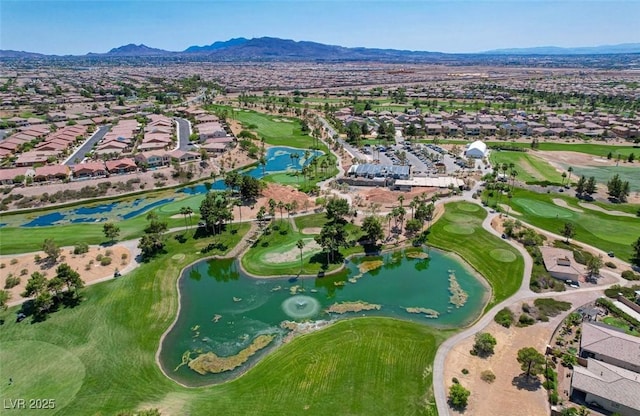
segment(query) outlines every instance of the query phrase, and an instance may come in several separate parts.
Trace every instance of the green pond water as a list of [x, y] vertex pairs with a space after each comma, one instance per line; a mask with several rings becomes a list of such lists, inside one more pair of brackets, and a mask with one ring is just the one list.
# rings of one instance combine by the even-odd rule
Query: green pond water
[[[488, 291], [474, 275], [469, 267], [448, 254], [431, 249], [428, 259], [416, 259], [405, 256], [409, 251], [397, 251], [377, 257], [357, 257], [348, 262], [347, 267], [336, 275], [306, 279], [280, 278], [256, 279], [243, 274], [235, 260], [210, 260], [197, 263], [185, 270], [179, 281], [181, 309], [177, 321], [163, 341], [160, 353], [160, 362], [165, 372], [173, 379], [191, 386], [214, 384], [235, 378], [280, 344], [289, 331], [280, 326], [283, 321], [320, 322], [362, 316], [388, 316], [445, 328], [465, 326], [479, 316], [488, 296]], [[188, 351], [192, 359], [203, 353], [212, 352], [221, 357], [232, 356], [249, 346], [255, 338], [262, 334], [275, 335], [274, 340], [237, 369], [216, 374], [210, 373], [202, 375], [185, 365], [180, 366], [184, 354]], [[381, 309], [341, 314], [326, 313], [325, 309], [336, 303], [358, 301], [380, 305]], [[450, 271], [454, 273], [459, 286], [469, 295], [466, 303], [459, 308], [450, 303]], [[439, 312], [438, 318], [427, 318], [425, 314], [408, 313], [405, 309], [411, 307], [428, 308]], [[362, 274], [358, 267], [364, 261], [383, 260], [383, 266]], [[292, 295], [291, 286], [299, 286], [299, 292]]]

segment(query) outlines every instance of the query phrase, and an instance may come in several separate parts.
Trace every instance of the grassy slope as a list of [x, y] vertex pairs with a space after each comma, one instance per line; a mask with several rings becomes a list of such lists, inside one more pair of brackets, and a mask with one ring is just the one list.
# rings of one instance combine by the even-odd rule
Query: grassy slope
[[[7, 342], [21, 340], [43, 341], [64, 349], [81, 361], [86, 372], [81, 389], [63, 411], [65, 415], [108, 414], [141, 406], [171, 408], [175, 414], [286, 414], [309, 405], [308, 414], [435, 414], [434, 406], [423, 409], [425, 392], [431, 392], [431, 375], [423, 376], [423, 372], [432, 362], [437, 346], [450, 332], [437, 331], [421, 325], [382, 318], [364, 318], [341, 322], [320, 332], [297, 339], [278, 350], [240, 379], [220, 386], [194, 389], [184, 389], [162, 375], [154, 359], [160, 336], [173, 320], [177, 309], [176, 279], [181, 268], [198, 257], [196, 250], [209, 243], [212, 239], [188, 240], [183, 245], [170, 238], [167, 253], [122, 278], [83, 289], [84, 300], [77, 308], [60, 310], [41, 323], [31, 324], [28, 319], [19, 324], [14, 322], [16, 307], [0, 313], [0, 319], [5, 320], [0, 336], [0, 345], [9, 346]], [[42, 397], [49, 391], [28, 377], [37, 377], [38, 372], [23, 372], [15, 382], [27, 387], [25, 397]], [[50, 380], [56, 383], [79, 374], [78, 367], [54, 360]], [[229, 240], [229, 248], [242, 233], [216, 238]], [[185, 253], [185, 260], [177, 261], [170, 258], [176, 252]]]
[[[636, 157], [640, 156], [640, 147], [635, 147], [631, 145], [624, 145], [618, 146], [602, 144], [587, 143], [579, 141], [575, 143], [551, 142], [540, 142], [537, 150], [546, 151], [570, 151], [584, 153], [604, 157], [610, 152], [614, 155], [614, 159], [618, 153], [623, 157], [627, 157], [630, 153], [634, 153]], [[491, 141], [487, 141], [487, 145], [506, 145], [530, 149], [530, 142]], [[444, 140], [439, 140], [440, 143], [447, 144], [460, 144], [469, 143], [475, 139], [465, 140], [456, 139], [450, 140]], [[432, 140], [423, 140], [426, 142], [432, 142]], [[532, 151], [534, 155], [536, 151]]]
[[[640, 220], [636, 218], [610, 215], [596, 211], [580, 208], [577, 204], [578, 200], [572, 197], [555, 194], [540, 194], [517, 188], [513, 191], [512, 208], [521, 214], [519, 218], [526, 222], [549, 231], [559, 234], [560, 230], [565, 222], [571, 222], [575, 227], [576, 232], [574, 239], [594, 246], [606, 251], [614, 251], [617, 256], [628, 261], [632, 253], [631, 244], [640, 236]], [[583, 210], [581, 213], [557, 206], [552, 202], [554, 198], [563, 199], [570, 205]], [[607, 209], [617, 210], [617, 204], [608, 204]]]
[[[524, 270], [524, 262], [519, 252], [497, 237], [484, 230], [481, 224], [487, 213], [484, 209], [469, 211], [471, 205], [479, 208], [477, 205], [465, 202], [454, 202], [445, 205], [445, 214], [431, 227], [428, 241], [430, 245], [457, 253], [487, 279], [493, 290], [493, 295], [485, 311], [515, 293], [521, 284]], [[517, 255], [517, 260], [509, 263], [499, 262], [488, 254], [492, 249], [500, 249], [509, 251]], [[464, 226], [469, 225], [475, 227], [474, 233], [466, 235], [448, 232], [447, 225], [452, 226], [460, 225], [460, 218], [473, 220], [462, 224]]]
[[515, 169], [518, 173], [517, 179], [526, 182], [547, 181], [555, 183], [562, 183], [562, 174], [546, 162], [535, 156], [534, 154], [521, 152], [493, 151], [490, 154], [491, 163], [496, 167], [504, 163], [514, 163]]

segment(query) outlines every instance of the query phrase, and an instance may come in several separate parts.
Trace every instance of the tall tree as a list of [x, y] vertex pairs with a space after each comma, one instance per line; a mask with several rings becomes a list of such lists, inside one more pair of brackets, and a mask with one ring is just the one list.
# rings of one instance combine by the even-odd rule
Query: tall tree
[[328, 200], [326, 208], [326, 218], [330, 221], [344, 221], [344, 217], [345, 217], [349, 214], [350, 210], [349, 202], [345, 199], [333, 197]]
[[188, 215], [190, 221], [191, 217], [191, 215], [193, 212], [192, 208], [188, 206], [184, 206], [180, 208], [180, 214], [184, 216], [183, 217], [185, 222], [185, 228], [188, 229], [187, 218]]
[[567, 184], [569, 185], [571, 180], [571, 176], [573, 171], [573, 169], [570, 165], [567, 170], [568, 171], [568, 175]]
[[233, 220], [233, 213], [231, 209], [228, 197], [222, 193], [211, 193], [210, 191], [200, 205], [200, 210], [201, 218], [205, 221], [206, 227], [209, 231], [212, 231], [216, 234], [222, 230], [222, 226], [228, 221]]
[[617, 201], [622, 203], [627, 201], [626, 200], [630, 190], [629, 181], [622, 181], [618, 173], [607, 183], [608, 193], [610, 197]]
[[531, 377], [541, 373], [544, 367], [545, 359], [544, 355], [538, 352], [535, 348], [531, 347], [526, 347], [519, 350], [517, 354], [517, 360], [520, 364], [522, 369], [525, 373], [527, 377]]
[[115, 224], [111, 222], [108, 222], [103, 225], [103, 232], [105, 236], [110, 242], [114, 242], [116, 240], [120, 233], [120, 228]]
[[371, 244], [376, 244], [378, 240], [382, 240], [384, 238], [384, 234], [381, 222], [379, 217], [371, 215], [364, 218], [361, 228], [365, 235], [364, 234], [365, 239], [371, 242]]
[[476, 333], [475, 338], [475, 342], [472, 351], [474, 354], [479, 356], [484, 357], [488, 356], [494, 353], [494, 348], [497, 343], [496, 339], [489, 333], [485, 332], [480, 333]]
[[597, 256], [591, 256], [587, 261], [587, 269], [590, 277], [598, 277], [600, 273], [600, 270], [604, 263], [601, 255]]
[[304, 240], [300, 239], [298, 239], [298, 241], [296, 243], [297, 248], [300, 250], [300, 273], [302, 272], [303, 266], [303, 250], [305, 246], [305, 244]]
[[569, 243], [570, 239], [575, 235], [575, 228], [573, 224], [569, 222], [565, 222], [562, 229], [561, 230], [561, 235], [563, 235], [566, 239], [566, 243]]
[[583, 194], [585, 192], [587, 180], [585, 176], [584, 175], [579, 178], [579, 179], [576, 185], [575, 191], [578, 198], [581, 198]]
[[84, 288], [84, 283], [80, 277], [79, 273], [71, 268], [68, 264], [62, 263], [57, 267], [56, 272], [56, 278], [61, 280], [66, 285], [69, 292], [73, 292], [73, 295], [77, 297], [79, 289]]
[[594, 176], [590, 176], [585, 186], [585, 193], [589, 195], [590, 195], [594, 194], [597, 190], [597, 184]]
[[631, 260], [632, 263], [637, 266], [640, 267], [640, 236], [632, 245], [633, 250], [633, 254]]
[[43, 245], [42, 249], [48, 257], [48, 261], [53, 262], [51, 263], [56, 263], [59, 256], [60, 256], [61, 250], [58, 246], [53, 239], [45, 239]]

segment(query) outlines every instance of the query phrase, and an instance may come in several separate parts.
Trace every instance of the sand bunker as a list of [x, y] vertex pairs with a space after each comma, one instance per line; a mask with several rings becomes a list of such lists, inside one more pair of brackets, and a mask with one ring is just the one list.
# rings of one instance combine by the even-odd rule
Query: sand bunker
[[[272, 252], [266, 253], [263, 257], [263, 261], [270, 263], [289, 263], [301, 260], [300, 259], [300, 250], [296, 247], [283, 252]], [[318, 252], [322, 250], [322, 248], [314, 239], [308, 238], [310, 239], [303, 239], [305, 245], [302, 250], [303, 256], [310, 253], [314, 252]]]
[[188, 365], [191, 369], [203, 375], [207, 373], [219, 373], [232, 370], [242, 365], [253, 355], [270, 344], [275, 337], [272, 335], [258, 335], [248, 347], [242, 350], [237, 355], [226, 357], [220, 357], [212, 352], [205, 353], [200, 355], [193, 360], [189, 360]]
[[601, 207], [597, 205], [590, 203], [582, 202], [578, 202], [579, 205], [584, 208], [592, 210], [597, 211], [610, 215], [617, 216], [636, 217], [636, 215], [630, 213], [612, 210], [608, 210]]
[[584, 211], [578, 208], [568, 205], [566, 201], [562, 199], [556, 198], [552, 199], [553, 203], [561, 207], [571, 210], [575, 212], [579, 212], [580, 213], [584, 212]]
[[317, 235], [321, 233], [321, 228], [319, 227], [308, 227], [301, 230], [302, 235], [303, 234], [312, 235]]
[[350, 312], [358, 312], [368, 310], [381, 310], [381, 305], [376, 304], [372, 304], [365, 302], [359, 301], [357, 302], [350, 302], [336, 303], [332, 305], [326, 309], [327, 312], [332, 313], [342, 314]]

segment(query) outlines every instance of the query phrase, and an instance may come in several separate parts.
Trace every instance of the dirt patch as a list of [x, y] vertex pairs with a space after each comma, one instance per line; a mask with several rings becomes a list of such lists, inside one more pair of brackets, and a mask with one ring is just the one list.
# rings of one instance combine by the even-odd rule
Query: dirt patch
[[364, 206], [366, 206], [371, 203], [379, 204], [384, 208], [391, 208], [399, 205], [398, 198], [401, 194], [404, 198], [404, 205], [407, 206], [413, 198], [417, 196], [430, 201], [433, 195], [437, 194], [438, 188], [418, 188], [408, 192], [400, 191], [393, 191], [386, 188], [364, 188], [363, 190], [359, 190], [358, 194], [361, 196]]
[[582, 202], [578, 202], [579, 205], [587, 209], [601, 212], [609, 215], [618, 216], [623, 216], [635, 218], [637, 216], [636, 215], [629, 213], [613, 210], [608, 210], [594, 204]]
[[315, 235], [320, 234], [321, 230], [321, 228], [319, 227], [309, 227], [302, 229], [301, 232], [303, 234], [311, 235]]
[[542, 158], [556, 167], [564, 170], [561, 165], [582, 166], [615, 166], [616, 162], [615, 160], [604, 159], [598, 156], [582, 153], [570, 151], [536, 151], [535, 155]]
[[573, 207], [567, 204], [567, 202], [565, 200], [557, 198], [552, 199], [553, 203], [561, 207], [571, 210], [575, 212], [579, 212], [580, 213], [584, 212], [584, 211], [578, 208]]
[[[20, 293], [22, 293], [31, 274], [37, 271], [45, 275], [48, 280], [55, 276], [56, 269], [61, 263], [65, 263], [80, 274], [81, 279], [87, 284], [104, 278], [113, 277], [115, 269], [123, 270], [131, 262], [131, 254], [128, 248], [121, 245], [115, 245], [107, 248], [99, 246], [91, 246], [86, 254], [73, 255], [73, 247], [63, 247], [58, 262], [52, 265], [43, 260], [36, 262], [35, 256], [45, 259], [46, 255], [43, 251], [26, 254], [16, 255], [7, 255], [0, 257], [0, 263], [5, 265], [0, 274], [0, 289], [4, 289], [7, 277], [11, 275], [20, 277], [20, 283], [16, 286], [7, 290], [11, 293], [10, 303], [21, 299]], [[100, 261], [95, 259], [99, 256], [108, 257], [112, 259], [109, 265], [102, 266]]]
[[[277, 264], [284, 263], [291, 263], [300, 260], [300, 249], [296, 248], [280, 253], [276, 252], [265, 253], [264, 257], [264, 261], [271, 263]], [[305, 245], [302, 250], [303, 257], [306, 254], [320, 251], [322, 248], [315, 240], [311, 239], [304, 239]]]
[[[489, 332], [497, 339], [494, 354], [485, 359], [470, 354], [474, 341], [473, 335], [459, 343], [447, 354], [444, 370], [444, 380], [447, 392], [453, 377], [458, 378], [461, 384], [472, 392], [464, 415], [495, 415], [498, 408], [501, 415], [537, 415], [544, 416], [549, 415], [546, 390], [541, 386], [534, 390], [528, 390], [521, 385], [517, 385], [517, 378], [522, 372], [516, 359], [518, 350], [527, 347], [533, 347], [540, 352], [544, 352], [556, 327], [570, 311], [551, 318], [548, 323], [539, 322], [534, 325], [523, 328], [514, 327], [504, 328], [493, 321], [480, 331]], [[558, 295], [557, 299], [571, 302], [573, 309], [592, 301], [601, 295], [597, 292], [577, 292]], [[488, 383], [480, 379], [481, 372], [490, 369], [496, 376], [494, 383]], [[510, 308], [518, 314], [522, 305], [519, 303]], [[462, 369], [468, 369], [468, 374], [462, 374]], [[459, 415], [460, 413], [450, 410], [452, 414]], [[527, 301], [530, 304], [534, 303], [532, 299]]]

